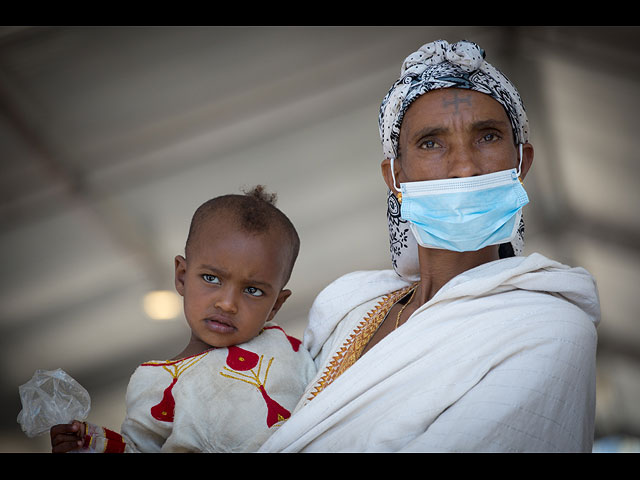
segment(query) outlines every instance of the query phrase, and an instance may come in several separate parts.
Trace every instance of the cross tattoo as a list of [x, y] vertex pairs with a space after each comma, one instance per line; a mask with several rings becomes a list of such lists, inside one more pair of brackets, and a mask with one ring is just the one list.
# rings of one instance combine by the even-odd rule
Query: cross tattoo
[[469, 95], [464, 96], [466, 97], [461, 98], [457, 95], [459, 95], [459, 91], [454, 89], [451, 93], [454, 97], [452, 100], [443, 99], [443, 107], [451, 106], [451, 105], [455, 106], [455, 114], [459, 113], [459, 105], [462, 103], [466, 103], [471, 106], [471, 99]]

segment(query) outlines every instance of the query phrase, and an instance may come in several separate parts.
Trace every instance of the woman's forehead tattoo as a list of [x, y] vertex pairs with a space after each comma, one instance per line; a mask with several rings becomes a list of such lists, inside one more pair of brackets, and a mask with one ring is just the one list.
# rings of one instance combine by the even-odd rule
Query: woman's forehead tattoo
[[[425, 45], [406, 58], [402, 65], [400, 78], [394, 83], [382, 102], [379, 114], [379, 130], [385, 158], [396, 158], [398, 154], [398, 139], [404, 113], [414, 101], [422, 95], [436, 89], [450, 88], [474, 90], [491, 96], [504, 107], [508, 117], [517, 143], [528, 143], [528, 119], [519, 93], [507, 77], [486, 61], [484, 51], [475, 43], [466, 41], [450, 44], [442, 39]], [[457, 108], [464, 102], [471, 101], [464, 98], [461, 93], [456, 93], [456, 97], [450, 100], [452, 107]]]

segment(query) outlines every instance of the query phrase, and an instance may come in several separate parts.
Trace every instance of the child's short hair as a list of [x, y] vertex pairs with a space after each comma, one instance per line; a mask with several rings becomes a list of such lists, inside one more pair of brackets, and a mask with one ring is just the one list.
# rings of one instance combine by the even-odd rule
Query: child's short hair
[[237, 226], [249, 233], [267, 233], [272, 227], [280, 228], [286, 238], [290, 251], [290, 260], [288, 268], [285, 272], [285, 279], [283, 286], [288, 282], [299, 252], [300, 240], [297, 231], [287, 216], [275, 206], [277, 195], [273, 193], [267, 193], [264, 186], [258, 185], [243, 194], [229, 194], [216, 197], [205, 202], [196, 210], [192, 218], [185, 247], [185, 254], [188, 259], [188, 250], [203, 221], [213, 215], [224, 213], [231, 216], [227, 219], [235, 220]]

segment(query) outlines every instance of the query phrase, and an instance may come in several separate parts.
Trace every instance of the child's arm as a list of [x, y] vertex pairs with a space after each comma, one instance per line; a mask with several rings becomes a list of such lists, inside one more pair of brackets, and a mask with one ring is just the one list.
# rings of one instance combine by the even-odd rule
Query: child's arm
[[69, 424], [62, 424], [53, 426], [50, 430], [52, 453], [65, 453], [69, 451], [77, 449], [83, 445], [83, 435], [85, 431], [85, 426], [83, 422], [75, 421]]

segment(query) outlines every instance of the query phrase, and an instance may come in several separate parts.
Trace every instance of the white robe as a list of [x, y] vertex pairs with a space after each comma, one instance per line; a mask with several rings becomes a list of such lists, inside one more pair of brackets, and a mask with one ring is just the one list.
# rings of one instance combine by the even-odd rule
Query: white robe
[[415, 311], [406, 323], [384, 338], [332, 382], [319, 389], [320, 382], [336, 371], [368, 314], [372, 313], [384, 295], [409, 285], [393, 271], [357, 272], [341, 277], [320, 293], [312, 308], [304, 341], [319, 369], [290, 420], [263, 444], [262, 452], [589, 452], [592, 446], [595, 409], [595, 358], [600, 308], [595, 280], [583, 268], [570, 268], [536, 254], [527, 257], [515, 257], [484, 264], [455, 277], [428, 302]]

